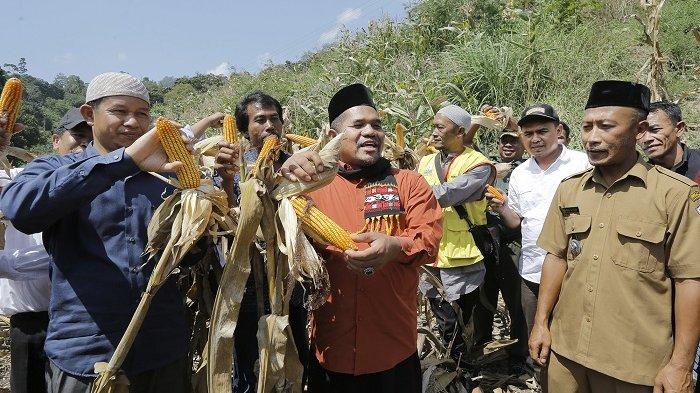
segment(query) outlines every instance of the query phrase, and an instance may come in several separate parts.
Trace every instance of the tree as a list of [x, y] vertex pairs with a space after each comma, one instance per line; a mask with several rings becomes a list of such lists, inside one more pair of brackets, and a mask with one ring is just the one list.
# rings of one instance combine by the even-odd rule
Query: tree
[[3, 66], [7, 68], [11, 71], [11, 73], [22, 75], [26, 75], [27, 71], [27, 66], [26, 59], [22, 56], [17, 64], [7, 63], [6, 62]]

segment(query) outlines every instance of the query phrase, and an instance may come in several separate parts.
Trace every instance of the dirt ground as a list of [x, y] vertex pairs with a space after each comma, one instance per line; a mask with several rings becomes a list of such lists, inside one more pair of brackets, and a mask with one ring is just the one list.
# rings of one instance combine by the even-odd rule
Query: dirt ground
[[10, 372], [10, 363], [9, 340], [9, 327], [0, 322], [0, 393], [10, 393], [10, 387], [9, 380]]

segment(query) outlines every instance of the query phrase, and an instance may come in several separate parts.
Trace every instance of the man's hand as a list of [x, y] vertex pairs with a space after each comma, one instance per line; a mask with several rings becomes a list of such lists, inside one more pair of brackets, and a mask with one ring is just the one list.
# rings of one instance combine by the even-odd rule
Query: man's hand
[[549, 356], [551, 344], [551, 334], [549, 328], [542, 324], [536, 323], [533, 327], [528, 343], [530, 356], [538, 365], [543, 366], [546, 364]]
[[398, 238], [377, 232], [370, 232], [353, 235], [352, 237], [356, 242], [369, 243], [370, 247], [361, 251], [357, 251], [349, 250], [345, 251], [346, 259], [349, 268], [358, 272], [362, 273], [365, 268], [370, 267], [378, 270], [388, 263], [395, 260], [402, 251], [402, 247]]
[[692, 393], [693, 389], [692, 378], [692, 372], [690, 367], [676, 364], [670, 362], [660, 370], [655, 379], [653, 393]]
[[497, 196], [491, 193], [487, 192], [485, 193], [485, 197], [490, 208], [494, 211], [500, 213], [507, 208], [507, 194], [503, 190], [496, 188], [503, 196], [504, 200], [500, 200]]
[[6, 148], [10, 145], [10, 141], [11, 135], [21, 132], [25, 127], [22, 123], [16, 123], [15, 124], [11, 133], [6, 132], [5, 128], [7, 124], [7, 112], [0, 112], [0, 150], [4, 150]]
[[[181, 161], [168, 162], [168, 158], [161, 144], [156, 132], [155, 127], [140, 137], [131, 145], [125, 149], [125, 153], [130, 156], [136, 164], [142, 171], [157, 172], [175, 172], [184, 165]], [[181, 136], [186, 145], [188, 152], [192, 153], [193, 147], [187, 137]]]
[[279, 172], [286, 178], [291, 181], [306, 181], [306, 182], [318, 180], [318, 175], [326, 169], [321, 158], [317, 152], [310, 151], [298, 152], [289, 157], [282, 165]]
[[234, 176], [239, 170], [240, 144], [238, 143], [229, 143], [225, 141], [220, 141], [218, 144], [219, 150], [215, 158], [214, 168], [224, 180], [232, 180]]

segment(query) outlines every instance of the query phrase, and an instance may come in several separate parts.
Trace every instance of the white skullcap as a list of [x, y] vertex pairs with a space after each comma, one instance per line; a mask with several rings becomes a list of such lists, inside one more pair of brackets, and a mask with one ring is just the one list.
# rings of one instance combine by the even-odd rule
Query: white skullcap
[[92, 79], [87, 88], [86, 95], [86, 102], [90, 102], [104, 97], [113, 96], [129, 96], [141, 99], [150, 104], [149, 94], [143, 83], [134, 77], [126, 73], [116, 72], [108, 72], [99, 75]]
[[471, 115], [467, 111], [456, 105], [451, 104], [440, 109], [437, 113], [446, 117], [458, 126], [466, 129], [470, 127], [471, 121]]

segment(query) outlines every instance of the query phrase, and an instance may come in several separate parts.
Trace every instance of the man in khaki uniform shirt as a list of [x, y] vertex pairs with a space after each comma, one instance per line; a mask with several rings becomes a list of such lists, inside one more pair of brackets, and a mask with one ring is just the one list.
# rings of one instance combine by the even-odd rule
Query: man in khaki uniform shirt
[[654, 392], [692, 392], [691, 368], [700, 328], [700, 191], [695, 183], [666, 169], [645, 163], [635, 150], [635, 141], [645, 133], [650, 91], [643, 85], [617, 81], [599, 81], [593, 85], [586, 108], [582, 132], [582, 140], [593, 169], [571, 176], [562, 182], [555, 195], [538, 242], [548, 253], [544, 264], [536, 319], [529, 343], [531, 355], [539, 364], [549, 361], [546, 382], [549, 392], [651, 392], [654, 385]]

